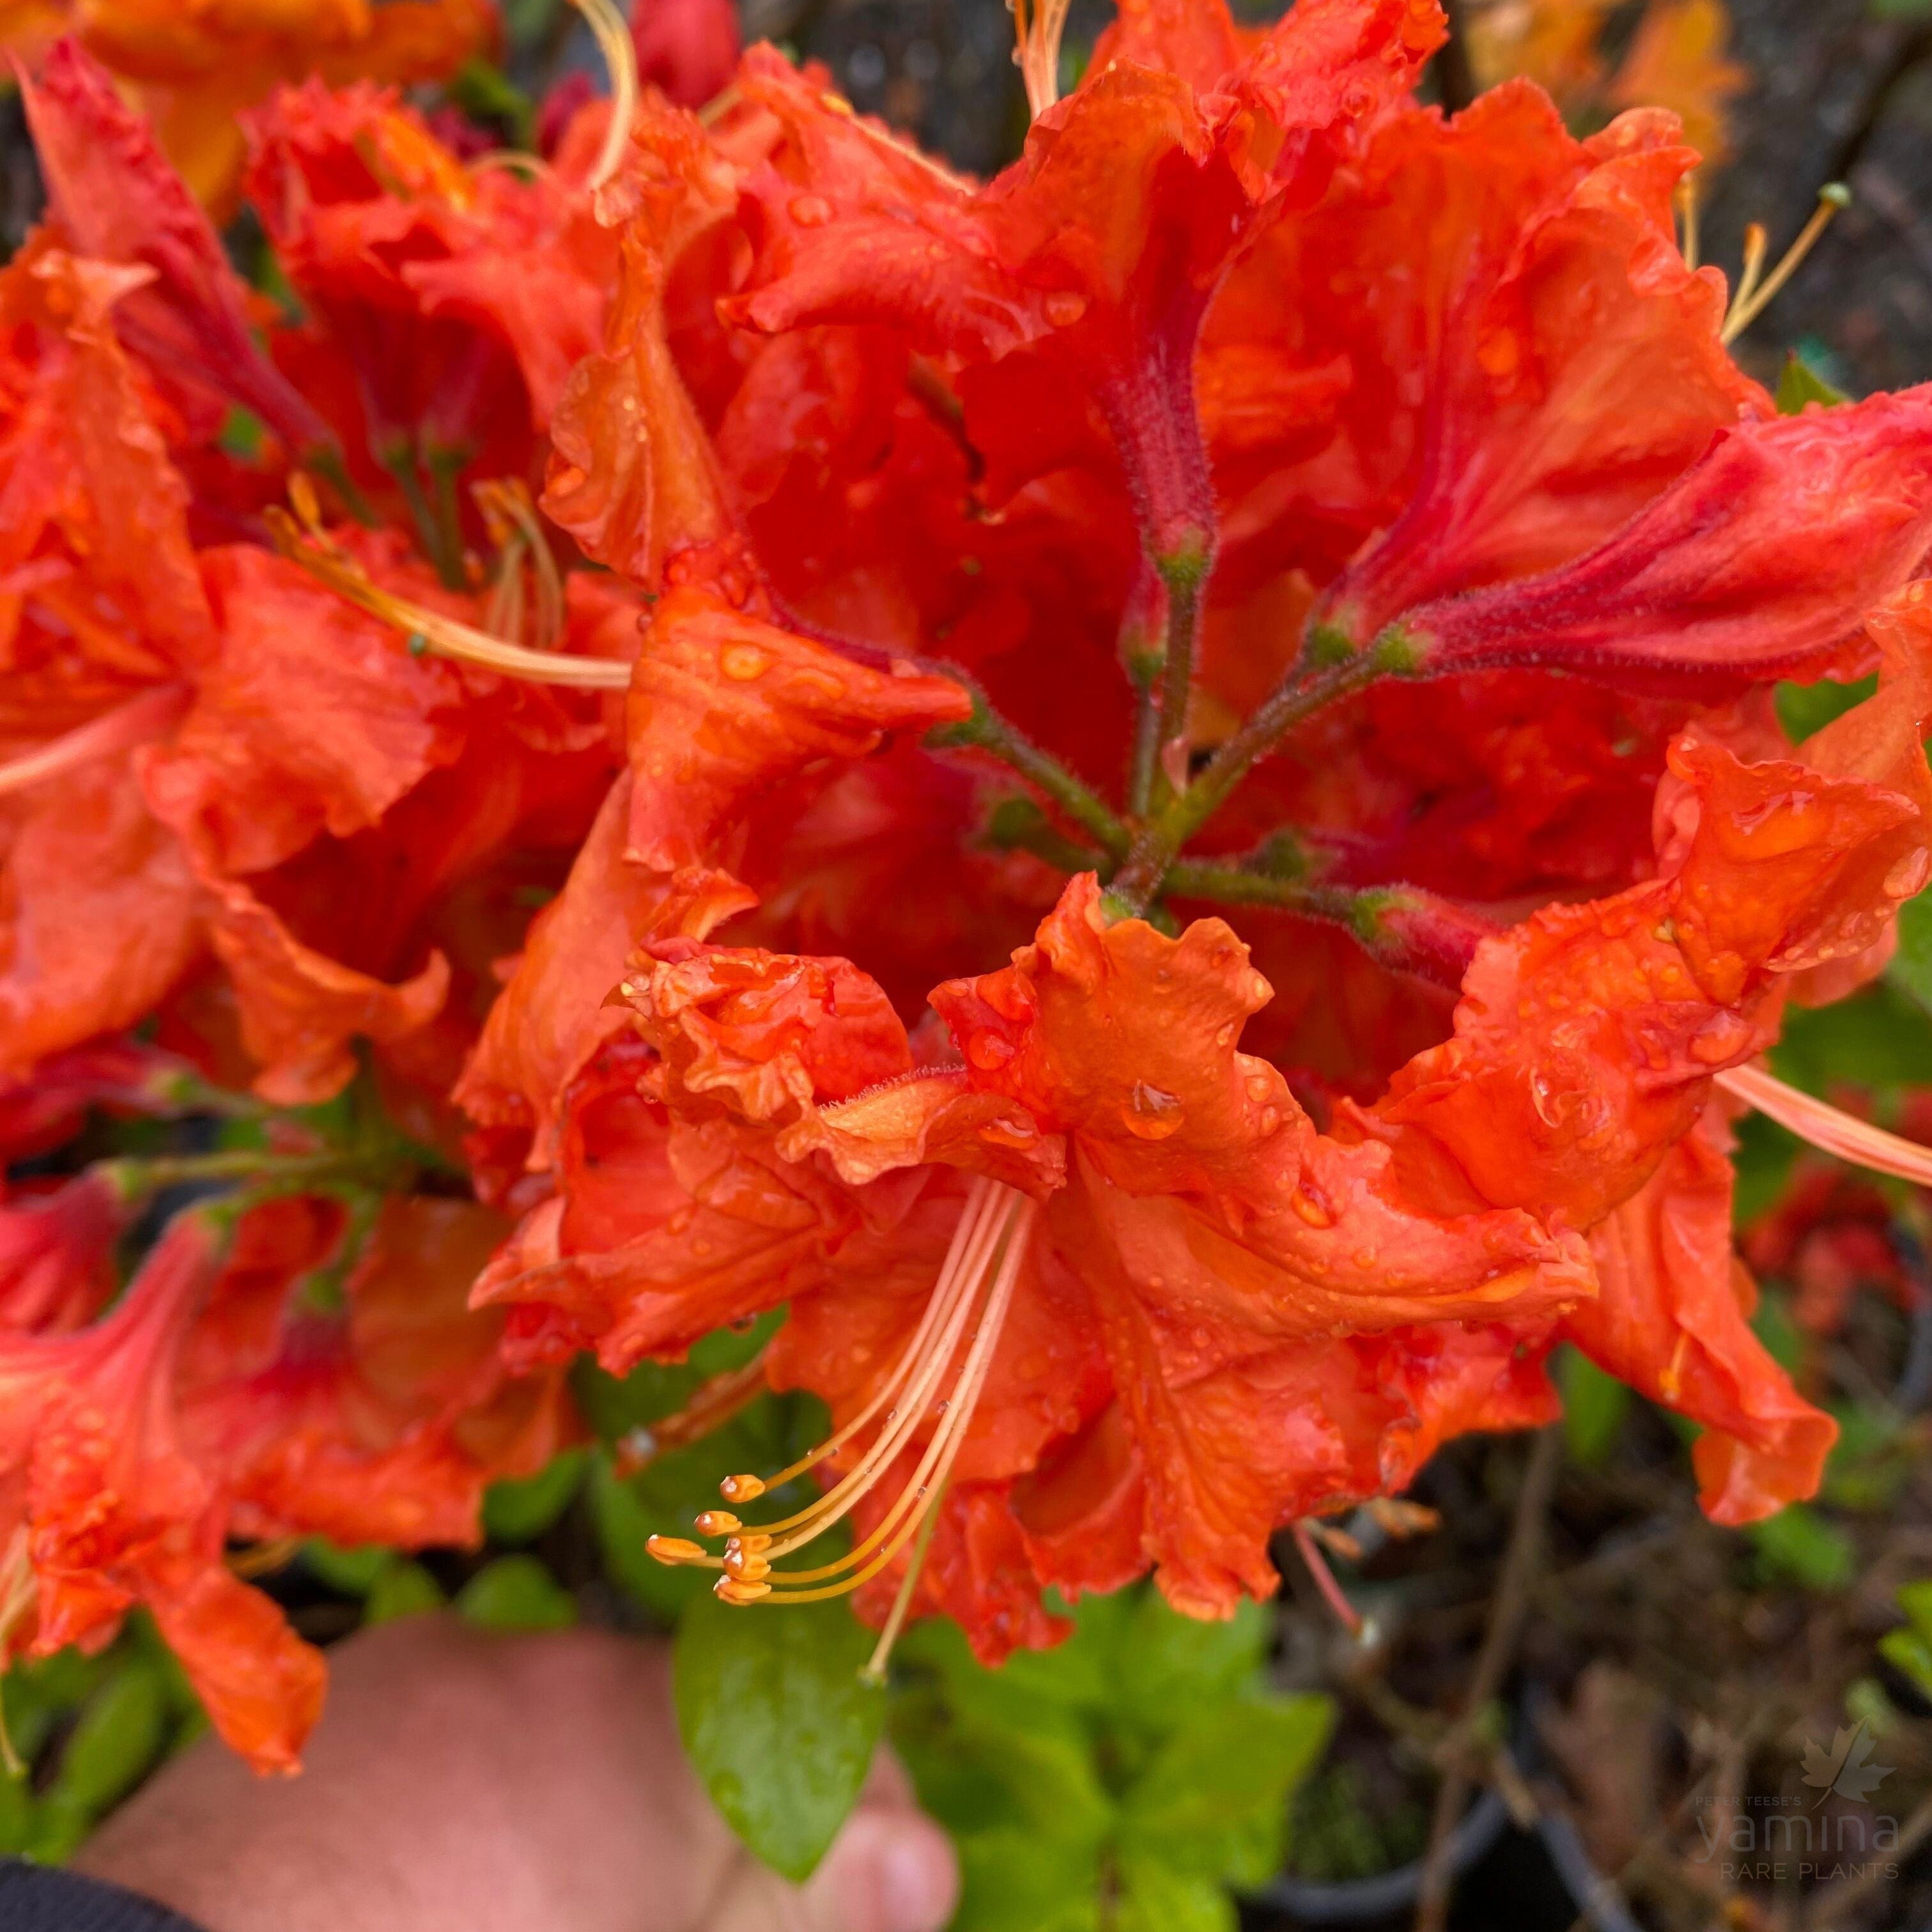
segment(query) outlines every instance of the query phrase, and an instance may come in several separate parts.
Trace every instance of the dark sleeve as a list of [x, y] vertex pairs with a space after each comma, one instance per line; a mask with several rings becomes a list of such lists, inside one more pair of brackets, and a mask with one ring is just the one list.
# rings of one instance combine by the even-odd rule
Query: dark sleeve
[[13, 1859], [0, 1860], [0, 1932], [200, 1932], [192, 1922], [147, 1899], [106, 1883], [63, 1870]]

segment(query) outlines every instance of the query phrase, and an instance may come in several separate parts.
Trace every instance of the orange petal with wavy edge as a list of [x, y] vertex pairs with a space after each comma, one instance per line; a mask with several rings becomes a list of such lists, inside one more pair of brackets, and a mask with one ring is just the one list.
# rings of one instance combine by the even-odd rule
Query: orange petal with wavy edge
[[1720, 1522], [1753, 1521], [1814, 1493], [1838, 1429], [1832, 1419], [1802, 1399], [1752, 1331], [1748, 1319], [1755, 1294], [1732, 1252], [1730, 1138], [1720, 1115], [1709, 1114], [1673, 1149], [1645, 1188], [1592, 1232], [1600, 1286], [1599, 1300], [1571, 1312], [1565, 1328], [1594, 1361], [1655, 1401], [1707, 1426], [1693, 1450], [1705, 1510]]

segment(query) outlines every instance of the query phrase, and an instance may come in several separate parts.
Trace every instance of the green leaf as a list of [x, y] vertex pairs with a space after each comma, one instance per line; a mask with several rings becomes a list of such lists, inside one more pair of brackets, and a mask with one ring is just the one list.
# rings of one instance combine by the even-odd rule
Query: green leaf
[[1899, 1606], [1912, 1626], [1932, 1642], [1932, 1577], [1916, 1580], [1900, 1586], [1895, 1594]]
[[116, 1672], [88, 1701], [62, 1755], [55, 1786], [83, 1814], [98, 1815], [132, 1789], [160, 1756], [166, 1737], [166, 1698], [160, 1675], [143, 1661], [133, 1661]]
[[885, 1694], [858, 1675], [875, 1641], [841, 1600], [765, 1608], [728, 1606], [707, 1592], [688, 1604], [680, 1621], [674, 1651], [674, 1686], [680, 1726], [688, 1756], [720, 1812], [748, 1849], [782, 1876], [801, 1882], [814, 1869], [860, 1793], [885, 1719]]
[[1771, 1575], [1782, 1576], [1810, 1590], [1828, 1592], [1847, 1588], [1856, 1574], [1855, 1547], [1844, 1532], [1805, 1504], [1796, 1502], [1748, 1528], [1761, 1570]]
[[[815, 1403], [800, 1398], [764, 1398], [694, 1444], [660, 1455], [632, 1478], [619, 1478], [603, 1454], [593, 1459], [589, 1493], [592, 1520], [601, 1542], [606, 1570], [614, 1582], [668, 1625], [687, 1603], [709, 1588], [709, 1574], [694, 1568], [666, 1568], [647, 1556], [645, 1540], [653, 1533], [688, 1534], [694, 1516], [719, 1504], [718, 1484], [728, 1474], [783, 1467], [822, 1436], [824, 1411]], [[760, 1504], [768, 1518], [784, 1514], [805, 1499], [806, 1489], [796, 1482], [770, 1493]]]
[[1048, 1650], [1016, 1652], [997, 1670], [978, 1664], [956, 1623], [939, 1618], [916, 1625], [902, 1641], [896, 1655], [902, 1665], [924, 1666], [940, 1673], [950, 1702], [960, 1712], [1021, 1730], [1030, 1730], [1048, 1712], [1057, 1719], [1080, 1713], [1097, 1721], [1114, 1708], [1118, 1646], [1136, 1610], [1136, 1592], [1126, 1589], [1108, 1596], [1087, 1598], [1078, 1607], [1073, 1635]]
[[1785, 681], [1775, 687], [1774, 701], [1779, 720], [1790, 737], [1800, 742], [1873, 694], [1876, 688], [1876, 674], [1848, 683], [1822, 681], [1807, 685]]
[[418, 1563], [395, 1559], [381, 1570], [365, 1599], [364, 1622], [372, 1626], [406, 1616], [433, 1612], [442, 1607], [446, 1601], [442, 1592], [428, 1570]]
[[529, 95], [498, 68], [483, 59], [473, 58], [448, 82], [447, 91], [450, 100], [471, 119], [501, 124], [518, 147], [531, 146], [536, 112]]
[[970, 1834], [958, 1841], [962, 1879], [962, 1900], [948, 1932], [1100, 1932], [1099, 1856], [1096, 1850], [1026, 1830], [1015, 1828]]
[[1880, 1637], [1878, 1647], [1881, 1655], [1911, 1680], [1922, 1694], [1932, 1698], [1932, 1641], [1920, 1628], [1908, 1627], [1893, 1630]]
[[502, 1544], [531, 1541], [552, 1526], [575, 1496], [584, 1480], [588, 1457], [582, 1448], [573, 1448], [563, 1451], [536, 1475], [520, 1480], [506, 1480], [491, 1484], [486, 1490], [482, 1508], [483, 1523], [490, 1538]]
[[1932, 1084], [1932, 1014], [1894, 982], [1882, 981], [1828, 1007], [1787, 1011], [1782, 1039], [1772, 1052], [1772, 1069], [1779, 1076], [1809, 1091], [1823, 1092], [1834, 1083], [1847, 1082], [1880, 1089]]
[[717, 1330], [694, 1346], [684, 1364], [645, 1362], [621, 1379], [603, 1370], [588, 1355], [580, 1358], [572, 1374], [572, 1387], [580, 1411], [593, 1430], [607, 1442], [677, 1412], [706, 1380], [747, 1364], [763, 1348], [782, 1322], [782, 1311], [771, 1311], [745, 1330]]
[[37, 1832], [37, 1806], [28, 1778], [0, 1770], [0, 1856], [19, 1856], [33, 1844]]
[[326, 1586], [347, 1595], [365, 1596], [386, 1568], [394, 1561], [394, 1552], [379, 1544], [344, 1548], [321, 1538], [311, 1538], [302, 1546], [301, 1558], [304, 1567]]
[[1288, 1798], [1324, 1750], [1335, 1718], [1331, 1700], [1317, 1694], [1290, 1697], [1256, 1697], [1212, 1708], [1172, 1736], [1124, 1798], [1121, 1842], [1139, 1856], [1162, 1859], [1178, 1870], [1250, 1884], [1262, 1882], [1278, 1867], [1286, 1845]]
[[1153, 1741], [1164, 1738], [1205, 1707], [1227, 1702], [1252, 1680], [1266, 1652], [1270, 1632], [1270, 1617], [1264, 1606], [1244, 1599], [1232, 1618], [1223, 1621], [1192, 1618], [1171, 1610], [1156, 1589], [1140, 1592], [1118, 1648], [1115, 1706], [1118, 1721]]
[[958, 1834], [1012, 1827], [1097, 1849], [1114, 1828], [1116, 1814], [1099, 1775], [1092, 1738], [1076, 1713], [1046, 1704], [1037, 1708], [1030, 1721], [1019, 1720], [1006, 1712], [970, 1707], [930, 1690], [910, 1691], [897, 1700], [892, 1715], [894, 1742], [929, 1813]]
[[1627, 1385], [1603, 1370], [1575, 1347], [1567, 1347], [1560, 1357], [1558, 1376], [1563, 1402], [1565, 1442], [1572, 1460], [1586, 1468], [1600, 1468], [1614, 1449], [1630, 1406], [1631, 1394]]
[[1932, 1010], [1932, 889], [1928, 889], [1900, 908], [1897, 918], [1897, 950], [1887, 968], [1886, 979], [1924, 1008]]
[[1828, 409], [1846, 402], [1849, 398], [1795, 350], [1787, 354], [1775, 392], [1775, 406], [1781, 416], [1800, 414], [1808, 405], [1815, 402]]
[[1232, 1901], [1215, 1879], [1180, 1870], [1166, 1863], [1130, 1856], [1123, 1860], [1119, 1910], [1114, 1922], [1119, 1932], [1238, 1932], [1238, 1916]]
[[535, 1556], [521, 1552], [503, 1556], [484, 1566], [464, 1585], [455, 1598], [455, 1608], [466, 1621], [480, 1628], [504, 1631], [530, 1631], [569, 1628], [578, 1621], [578, 1607], [574, 1597], [558, 1582], [545, 1565]]
[[1777, 1364], [1790, 1376], [1798, 1373], [1805, 1353], [1805, 1338], [1791, 1311], [1790, 1297], [1780, 1288], [1766, 1287], [1750, 1322], [1755, 1336]]
[[1738, 1144], [1732, 1158], [1734, 1174], [1733, 1219], [1738, 1227], [1746, 1226], [1775, 1204], [1787, 1184], [1792, 1163], [1802, 1144], [1795, 1135], [1763, 1115], [1752, 1112], [1736, 1123], [1733, 1130]]

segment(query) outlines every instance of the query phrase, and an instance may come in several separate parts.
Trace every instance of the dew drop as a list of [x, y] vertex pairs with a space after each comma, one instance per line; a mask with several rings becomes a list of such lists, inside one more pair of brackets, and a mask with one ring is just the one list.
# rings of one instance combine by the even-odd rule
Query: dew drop
[[1324, 1230], [1333, 1228], [1337, 1220], [1332, 1204], [1322, 1190], [1313, 1181], [1304, 1180], [1291, 1198], [1291, 1203], [1297, 1215], [1311, 1227]]
[[795, 197], [788, 206], [790, 218], [800, 226], [811, 228], [823, 226], [830, 220], [833, 212], [829, 202], [824, 197], [814, 194], [804, 194]]
[[1067, 327], [1079, 321], [1086, 312], [1088, 305], [1085, 298], [1072, 291], [1058, 291], [1046, 296], [1043, 306], [1047, 319], [1054, 327]]
[[1272, 1093], [1272, 1084], [1266, 1075], [1259, 1073], [1249, 1075], [1245, 1083], [1246, 1093], [1250, 1100], [1258, 1102], [1266, 1100]]
[[1015, 1050], [1010, 1042], [999, 1035], [988, 1030], [974, 1034], [966, 1048], [967, 1057], [973, 1065], [983, 1071], [992, 1072], [1004, 1066], [1012, 1058]]
[[1129, 1132], [1144, 1140], [1162, 1140], [1176, 1132], [1184, 1124], [1184, 1108], [1177, 1096], [1143, 1082], [1136, 1082], [1131, 1090], [1128, 1107], [1124, 1111], [1123, 1120]]
[[1688, 1042], [1690, 1056], [1702, 1064], [1714, 1066], [1733, 1058], [1745, 1049], [1753, 1035], [1753, 1028], [1745, 1018], [1738, 1014], [1722, 1011], [1706, 1021]]
[[1905, 854], [1888, 871], [1882, 884], [1887, 896], [1902, 898], [1916, 896], [1925, 884], [1929, 872], [1932, 872], [1932, 856], [1924, 847], [1917, 847]]
[[720, 653], [719, 664], [725, 676], [734, 681], [748, 682], [762, 676], [772, 662], [771, 653], [756, 644], [739, 643], [726, 646]]

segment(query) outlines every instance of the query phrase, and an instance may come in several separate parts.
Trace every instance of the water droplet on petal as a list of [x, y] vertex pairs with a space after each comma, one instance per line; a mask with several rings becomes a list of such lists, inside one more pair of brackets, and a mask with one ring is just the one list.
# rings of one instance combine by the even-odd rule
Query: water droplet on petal
[[1313, 1180], [1306, 1180], [1291, 1197], [1291, 1204], [1298, 1216], [1312, 1228], [1324, 1230], [1334, 1227], [1337, 1219], [1332, 1204], [1322, 1190]]
[[1006, 1064], [1013, 1057], [1015, 1049], [1010, 1042], [1000, 1035], [987, 1030], [973, 1034], [966, 1047], [966, 1057], [973, 1065], [983, 1071], [992, 1072]]
[[746, 643], [736, 643], [725, 646], [720, 653], [719, 663], [724, 676], [734, 681], [748, 682], [760, 676], [772, 662], [771, 653], [759, 646]]
[[1088, 304], [1084, 297], [1072, 291], [1058, 291], [1048, 295], [1042, 306], [1048, 320], [1055, 327], [1068, 327], [1079, 321], [1087, 311]]
[[1742, 1015], [1720, 1011], [1705, 1022], [1688, 1042], [1690, 1056], [1702, 1064], [1714, 1066], [1734, 1059], [1747, 1049], [1754, 1037], [1754, 1028]]
[[1883, 883], [1886, 895], [1900, 899], [1916, 896], [1926, 883], [1929, 872], [1932, 872], [1932, 855], [1922, 845], [1907, 852], [1888, 870]]
[[1124, 1111], [1123, 1119], [1127, 1130], [1141, 1139], [1162, 1140], [1178, 1130], [1184, 1123], [1184, 1108], [1177, 1096], [1143, 1082], [1138, 1082], [1131, 1090], [1128, 1107]]
[[1248, 1076], [1245, 1082], [1246, 1093], [1250, 1100], [1258, 1102], [1268, 1099], [1273, 1090], [1273, 1084], [1265, 1074], [1256, 1072]]
[[830, 202], [824, 197], [814, 194], [802, 194], [794, 198], [789, 205], [789, 212], [792, 219], [802, 226], [814, 227], [825, 225], [831, 218], [833, 212]]

